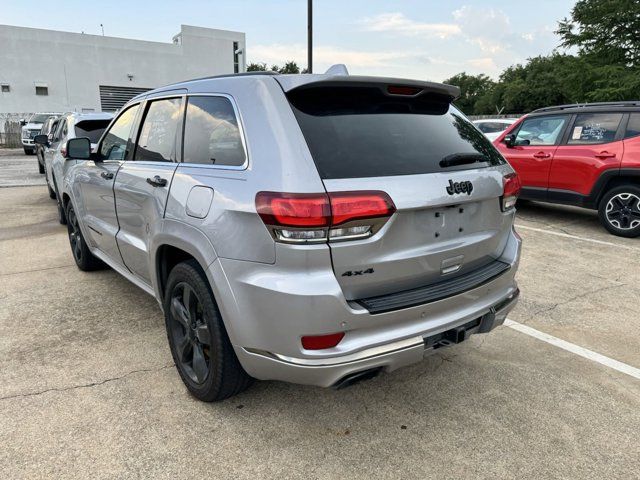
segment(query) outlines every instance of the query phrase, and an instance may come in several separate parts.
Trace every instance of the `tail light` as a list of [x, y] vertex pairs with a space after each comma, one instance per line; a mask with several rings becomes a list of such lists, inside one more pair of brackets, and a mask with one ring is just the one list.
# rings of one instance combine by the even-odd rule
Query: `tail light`
[[521, 183], [519, 178], [516, 173], [511, 173], [503, 176], [503, 186], [502, 207], [502, 211], [508, 211], [514, 209], [518, 197], [520, 193], [521, 187]]
[[330, 348], [335, 347], [342, 339], [346, 335], [342, 332], [330, 334], [315, 336], [303, 336], [301, 340], [303, 348], [307, 350], [317, 350]]
[[380, 191], [356, 191], [354, 192], [338, 192], [314, 194], [303, 194], [268, 192], [259, 192], [256, 196], [256, 208], [265, 225], [270, 229], [276, 240], [288, 243], [320, 243], [329, 240], [333, 241], [366, 238], [378, 231], [395, 211], [395, 206], [387, 194]]

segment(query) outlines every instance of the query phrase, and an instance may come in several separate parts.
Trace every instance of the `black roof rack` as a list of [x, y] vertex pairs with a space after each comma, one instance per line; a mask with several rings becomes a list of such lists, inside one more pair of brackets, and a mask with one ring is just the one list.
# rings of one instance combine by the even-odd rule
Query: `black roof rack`
[[605, 107], [640, 107], [640, 101], [620, 101], [618, 102], [605, 102], [583, 103], [554, 106], [542, 108], [535, 110], [530, 113], [536, 113], [558, 111], [575, 108]]

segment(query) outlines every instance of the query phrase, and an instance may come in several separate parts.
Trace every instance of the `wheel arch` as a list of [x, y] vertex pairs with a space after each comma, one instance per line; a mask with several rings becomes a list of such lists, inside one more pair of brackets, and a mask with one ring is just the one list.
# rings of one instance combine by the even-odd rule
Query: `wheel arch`
[[598, 209], [601, 201], [608, 191], [619, 186], [629, 184], [640, 186], [640, 168], [623, 168], [603, 172], [596, 182], [590, 196], [590, 202], [593, 206], [593, 208]]
[[[164, 292], [170, 271], [176, 265], [181, 262], [192, 259], [196, 261], [211, 284], [209, 277], [206, 273], [209, 265], [215, 261], [217, 257], [216, 253], [209, 239], [198, 229], [179, 221], [165, 220], [161, 231], [153, 235], [153, 244], [151, 249], [154, 271], [151, 276], [154, 280], [156, 295], [161, 305], [164, 299]], [[214, 294], [215, 290], [214, 285], [210, 285]]]

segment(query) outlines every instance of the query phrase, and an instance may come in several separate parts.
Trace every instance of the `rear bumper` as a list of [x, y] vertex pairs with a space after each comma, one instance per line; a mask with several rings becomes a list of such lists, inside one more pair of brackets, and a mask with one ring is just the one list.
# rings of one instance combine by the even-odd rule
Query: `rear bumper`
[[[246, 370], [253, 376], [260, 379], [275, 379], [295, 383], [326, 387], [335, 386], [350, 375], [375, 369], [390, 371], [419, 362], [426, 356], [434, 352], [441, 346], [458, 342], [445, 339], [447, 333], [456, 331], [454, 327], [443, 332], [433, 333], [427, 336], [418, 336], [393, 342], [340, 357], [317, 359], [295, 358], [247, 349], [239, 349], [239, 359]], [[518, 289], [499, 302], [477, 320], [471, 328], [461, 328], [462, 338], [466, 340], [470, 335], [489, 332], [498, 326], [503, 324], [508, 314], [516, 304], [519, 293]]]
[[[511, 232], [504, 252], [499, 260], [510, 266], [506, 271], [477, 287], [452, 296], [421, 305], [375, 314], [355, 302], [346, 301], [330, 265], [308, 264], [303, 272], [296, 266], [258, 264], [233, 260], [217, 259], [207, 271], [230, 337], [240, 362], [250, 375], [261, 380], [278, 380], [326, 387], [334, 385], [347, 375], [374, 368], [390, 371], [420, 361], [435, 349], [428, 339], [478, 321], [465, 335], [488, 332], [502, 323], [517, 301], [518, 289], [514, 278], [519, 262], [521, 241], [515, 232]], [[334, 348], [316, 351], [303, 350], [299, 337], [338, 332], [346, 332], [344, 339]]]

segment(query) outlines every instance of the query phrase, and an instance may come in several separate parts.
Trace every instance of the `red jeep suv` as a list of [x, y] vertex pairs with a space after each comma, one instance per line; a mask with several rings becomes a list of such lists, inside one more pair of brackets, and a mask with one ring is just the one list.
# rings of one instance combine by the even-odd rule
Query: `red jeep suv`
[[640, 102], [619, 102], [556, 106], [537, 110], [523, 117], [494, 141], [495, 145], [518, 173], [522, 183], [521, 199], [525, 199], [572, 205], [598, 210], [600, 221], [609, 232], [624, 237], [636, 237], [640, 235]]

